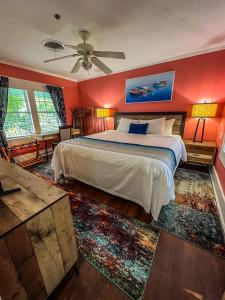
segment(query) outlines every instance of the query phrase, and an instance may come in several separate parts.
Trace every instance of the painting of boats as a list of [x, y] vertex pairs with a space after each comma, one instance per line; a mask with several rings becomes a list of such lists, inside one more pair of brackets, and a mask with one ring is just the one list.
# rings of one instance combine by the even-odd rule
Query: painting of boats
[[158, 74], [135, 78], [129, 79], [126, 80], [126, 103], [133, 103], [152, 102], [167, 101], [171, 101], [172, 99], [173, 88], [175, 72], [171, 71], [172, 72], [167, 72]]

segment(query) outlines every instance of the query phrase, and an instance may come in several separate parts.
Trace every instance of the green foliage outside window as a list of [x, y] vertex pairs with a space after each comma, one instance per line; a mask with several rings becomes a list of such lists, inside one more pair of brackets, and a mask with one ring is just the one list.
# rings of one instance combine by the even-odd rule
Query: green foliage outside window
[[46, 133], [50, 132], [54, 132], [58, 131], [58, 127], [60, 126], [60, 122], [56, 112], [51, 98], [48, 92], [44, 92], [36, 91], [34, 92], [39, 122], [40, 123], [41, 131]]
[[29, 135], [34, 132], [34, 130], [30, 109], [28, 99], [27, 92], [23, 90], [10, 88], [9, 91], [7, 114], [4, 126], [5, 131], [8, 138], [18, 137], [23, 136]]

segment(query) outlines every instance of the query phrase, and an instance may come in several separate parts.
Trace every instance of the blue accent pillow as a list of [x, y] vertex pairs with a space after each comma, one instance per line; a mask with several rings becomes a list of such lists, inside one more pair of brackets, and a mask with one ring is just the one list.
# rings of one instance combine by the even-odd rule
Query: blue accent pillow
[[147, 132], [148, 127], [149, 123], [139, 124], [131, 123], [129, 129], [128, 133], [137, 134], [146, 134]]

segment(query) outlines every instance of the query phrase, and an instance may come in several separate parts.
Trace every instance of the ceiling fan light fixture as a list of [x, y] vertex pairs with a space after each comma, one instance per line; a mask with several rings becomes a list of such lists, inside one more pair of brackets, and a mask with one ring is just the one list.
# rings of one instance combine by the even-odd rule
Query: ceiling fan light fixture
[[92, 64], [88, 59], [87, 61], [85, 60], [81, 62], [81, 64], [84, 70], [90, 70], [92, 66]]

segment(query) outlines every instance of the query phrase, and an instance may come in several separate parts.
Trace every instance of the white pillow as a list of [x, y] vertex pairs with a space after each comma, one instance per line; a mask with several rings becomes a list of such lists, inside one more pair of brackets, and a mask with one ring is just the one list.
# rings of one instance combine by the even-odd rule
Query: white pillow
[[168, 120], [165, 120], [165, 123], [164, 134], [172, 135], [172, 131], [175, 120], [176, 119], [172, 119]]
[[136, 120], [124, 118], [121, 118], [119, 122], [119, 127], [118, 125], [117, 131], [121, 132], [125, 132], [127, 133], [129, 132], [130, 124], [132, 123], [139, 124], [140, 122], [140, 120]]
[[165, 119], [166, 119], [164, 116], [163, 118], [148, 120], [140, 120], [140, 124], [148, 123], [149, 125], [147, 130], [147, 134], [164, 134]]

